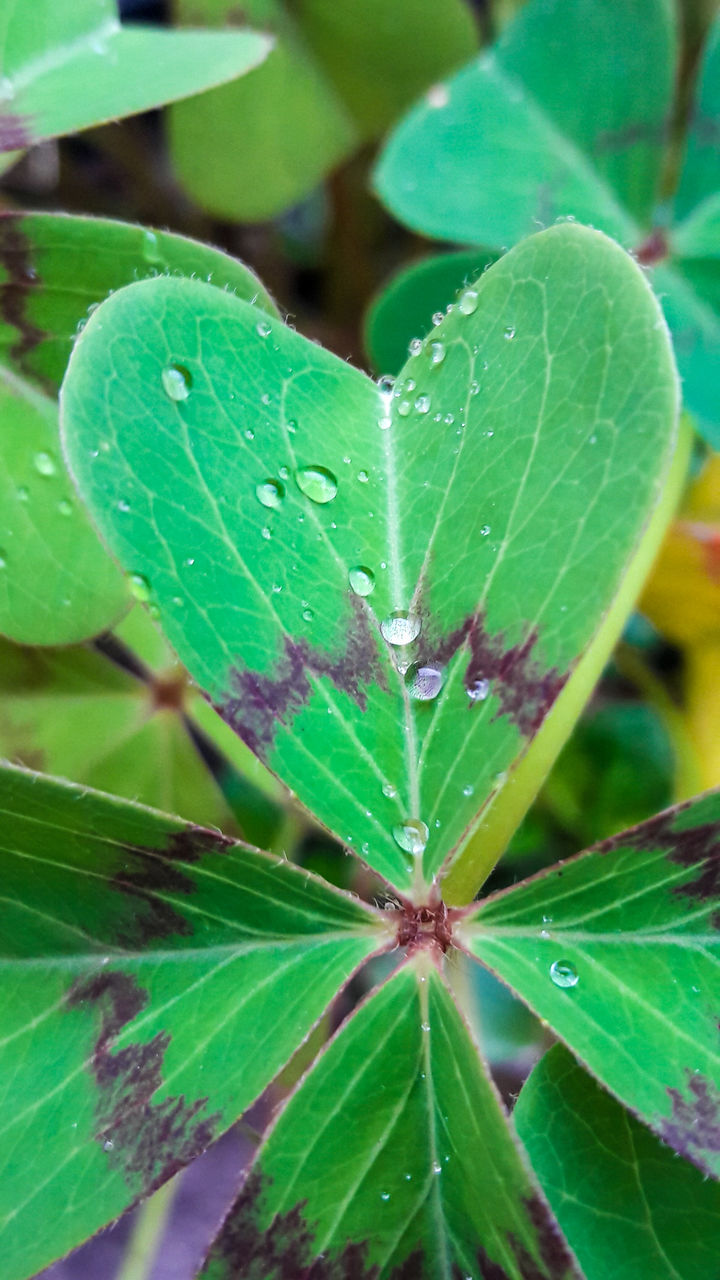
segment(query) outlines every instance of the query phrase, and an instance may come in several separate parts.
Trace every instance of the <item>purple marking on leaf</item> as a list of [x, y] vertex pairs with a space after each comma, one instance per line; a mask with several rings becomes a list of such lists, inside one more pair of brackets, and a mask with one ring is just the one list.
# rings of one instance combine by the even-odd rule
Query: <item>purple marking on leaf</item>
[[32, 134], [30, 123], [32, 117], [28, 114], [0, 114], [0, 152], [9, 152], [17, 150], [24, 150], [34, 145], [37, 140]]
[[[491, 1259], [485, 1249], [481, 1247], [477, 1253], [477, 1263], [481, 1280], [511, 1280], [518, 1275], [524, 1280], [573, 1280], [578, 1274], [575, 1264], [560, 1230], [544, 1202], [537, 1195], [522, 1199], [521, 1203], [535, 1229], [538, 1257], [533, 1257], [526, 1246], [519, 1240], [514, 1232], [508, 1232], [506, 1239], [512, 1253], [516, 1269], [509, 1271], [501, 1264]], [[464, 1280], [466, 1272], [455, 1266], [452, 1280]]]
[[592, 149], [595, 156], [626, 150], [631, 147], [643, 144], [662, 146], [669, 136], [670, 121], [666, 120], [660, 123], [643, 121], [629, 122], [618, 129], [601, 131], [596, 137]]
[[[673, 894], [702, 902], [720, 901], [720, 823], [702, 823], [677, 830], [678, 819], [693, 802], [682, 805], [657, 815], [633, 830], [611, 838], [598, 846], [598, 851], [604, 853], [618, 849], [667, 850], [668, 861], [684, 868], [699, 868], [695, 879], [673, 888]], [[720, 928], [720, 912], [715, 912], [711, 921], [715, 928]]]
[[10, 349], [10, 356], [15, 359], [22, 370], [29, 373], [38, 381], [44, 381], [27, 368], [27, 358], [34, 349], [48, 335], [27, 318], [26, 312], [29, 299], [33, 291], [37, 289], [41, 282], [32, 264], [31, 245], [22, 230], [23, 215], [4, 213], [0, 216], [0, 262], [6, 273], [7, 279], [0, 284], [0, 314], [5, 322], [16, 330], [19, 336]]
[[162, 1085], [162, 1066], [171, 1036], [161, 1031], [146, 1042], [130, 1043], [117, 1050], [116, 1042], [122, 1031], [148, 1004], [148, 993], [137, 985], [133, 977], [122, 972], [106, 970], [77, 981], [66, 995], [69, 1009], [88, 1008], [99, 1013], [100, 1027], [91, 1055], [90, 1068], [99, 1093], [96, 1108], [97, 1140], [105, 1151], [110, 1165], [119, 1169], [136, 1195], [147, 1195], [207, 1148], [216, 1134], [221, 1114], [199, 1117], [209, 1101], [205, 1096], [189, 1103], [182, 1094], [154, 1103], [151, 1098]]
[[189, 937], [194, 931], [194, 924], [179, 912], [163, 895], [170, 894], [187, 896], [196, 893], [196, 881], [182, 870], [183, 865], [190, 866], [208, 853], [224, 852], [232, 843], [228, 838], [200, 827], [190, 825], [172, 834], [166, 847], [159, 849], [125, 845], [118, 850], [124, 866], [110, 880], [111, 887], [135, 899], [133, 911], [118, 927], [113, 942], [132, 950], [143, 949], [153, 942], [176, 935]]
[[687, 1087], [691, 1096], [685, 1096], [678, 1090], [670, 1087], [667, 1091], [673, 1107], [670, 1118], [660, 1117], [657, 1123], [658, 1132], [666, 1143], [711, 1176], [717, 1176], [717, 1162], [710, 1162], [707, 1156], [720, 1154], [720, 1092], [712, 1082], [703, 1076], [686, 1069]]
[[337, 690], [347, 693], [363, 711], [368, 703], [365, 687], [372, 681], [387, 687], [379, 658], [377, 640], [370, 628], [362, 601], [352, 599], [353, 621], [348, 628], [344, 647], [335, 657], [312, 647], [309, 641], [285, 638], [282, 654], [271, 671], [263, 674], [238, 667], [230, 672], [231, 695], [215, 706], [220, 715], [259, 757], [267, 758], [279, 725], [285, 724], [310, 702], [312, 695], [311, 676], [326, 677]]
[[[539, 640], [539, 633], [536, 627], [529, 630], [524, 639], [509, 646], [503, 633], [489, 634], [482, 612], [468, 618], [449, 634], [435, 641], [429, 638], [422, 660], [443, 667], [464, 645], [471, 651], [464, 677], [465, 688], [470, 692], [480, 681], [489, 680], [490, 692], [500, 701], [500, 707], [495, 719], [502, 715], [510, 719], [525, 737], [536, 733], [566, 682], [568, 673], [544, 665], [534, 652]], [[469, 700], [468, 706], [471, 713], [476, 709], [477, 702]], [[425, 629], [432, 636], [432, 619]]]

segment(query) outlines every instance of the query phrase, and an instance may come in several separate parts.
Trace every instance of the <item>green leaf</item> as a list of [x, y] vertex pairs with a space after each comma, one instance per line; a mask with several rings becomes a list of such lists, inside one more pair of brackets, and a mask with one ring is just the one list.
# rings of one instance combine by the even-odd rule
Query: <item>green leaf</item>
[[266, 36], [252, 32], [214, 34], [205, 32], [173, 33], [144, 27], [120, 26], [115, 0], [33, 0], [32, 22], [21, 0], [6, 0], [0, 24], [3, 52], [3, 75], [0, 84], [0, 151], [22, 150], [42, 140], [143, 111], [197, 93], [240, 76], [263, 61], [273, 44]]
[[718, 13], [708, 35], [699, 74], [695, 104], [689, 123], [684, 163], [674, 205], [674, 215], [678, 221], [690, 214], [696, 206], [718, 192], [718, 131], [720, 127], [720, 13]]
[[495, 971], [544, 1019], [593, 1073], [668, 1143], [707, 1172], [720, 1174], [720, 1054], [717, 1031], [717, 976], [720, 959], [718, 860], [720, 792], [713, 792], [667, 812], [524, 884], [488, 899], [459, 931], [472, 953]]
[[[336, 164], [366, 140], [377, 135], [433, 80], [453, 69], [472, 53], [478, 40], [466, 0], [445, 0], [440, 10], [433, 0], [366, 0], [361, 9], [327, 0], [251, 0], [243, 6], [241, 21], [250, 21], [273, 33], [277, 44], [265, 63], [248, 78], [171, 109], [171, 150], [178, 175], [194, 200], [220, 217], [255, 221], [275, 215], [304, 197]], [[178, 0], [176, 10], [180, 21], [220, 26], [238, 21], [234, 0]]]
[[433, 313], [444, 312], [446, 305], [462, 286], [470, 281], [495, 259], [498, 255], [475, 250], [439, 255], [422, 260], [403, 269], [396, 275], [374, 301], [366, 317], [366, 346], [373, 365], [379, 374], [396, 374], [406, 361], [410, 342], [413, 338], [426, 336], [431, 329]]
[[[408, 361], [392, 397], [341, 361], [221, 291], [187, 280], [144, 282], [117, 293], [92, 317], [75, 348], [63, 394], [64, 441], [75, 479], [105, 540], [128, 570], [140, 575], [170, 643], [226, 720], [317, 816], [395, 884], [419, 889], [454, 854], [550, 710], [572, 667], [601, 624], [659, 493], [673, 448], [677, 387], [667, 336], [651, 291], [630, 257], [598, 233], [565, 224], [526, 241], [485, 273], [432, 333], [444, 357], [430, 343]], [[163, 371], [182, 369], [184, 398], [172, 399], [163, 391]], [[107, 496], [122, 493], [131, 510], [120, 513]], [[98, 451], [99, 403], [107, 452]]]
[[629, 246], [639, 244], [638, 227], [647, 220], [653, 204], [662, 155], [665, 121], [672, 94], [674, 63], [674, 24], [669, 0], [633, 0], [619, 8], [612, 0], [531, 0], [490, 51], [453, 77], [441, 92], [415, 106], [390, 137], [375, 176], [378, 193], [396, 216], [426, 234], [493, 246], [507, 245], [563, 214], [594, 222]]
[[[32, 1274], [170, 1177], [248, 1107], [301, 1043], [339, 988], [362, 961], [386, 942], [380, 915], [286, 862], [147, 809], [6, 767], [0, 773], [0, 857], [2, 861], [3, 908], [0, 959], [3, 1035], [0, 1044], [0, 1223], [4, 1275], [10, 1280]], [[72, 1190], [72, 1215], [67, 1212], [69, 1186]]]
[[43, 214], [10, 215], [0, 217], [0, 411], [3, 421], [0, 454], [0, 632], [21, 643], [57, 645], [78, 642], [113, 625], [131, 602], [126, 584], [100, 544], [77, 500], [60, 455], [56, 397], [78, 328], [88, 311], [112, 291], [136, 279], [164, 272], [194, 274], [228, 288], [274, 313], [274, 307], [254, 275], [246, 267], [220, 252], [182, 237], [106, 220]]
[[472, 1280], [490, 1275], [515, 1280], [528, 1276], [559, 1280], [576, 1274], [563, 1242], [527, 1174], [504, 1113], [449, 992], [426, 956], [419, 956], [368, 999], [338, 1033], [287, 1104], [273, 1128], [212, 1251], [203, 1274], [209, 1280], [278, 1280], [292, 1269], [300, 1275], [317, 1260], [318, 1273], [426, 1280], [456, 1275]]
[[679, 1159], [611, 1098], [576, 1063], [564, 1047], [556, 1046], [542, 1059], [523, 1088], [513, 1116], [537, 1176], [588, 1280], [638, 1280], [639, 1276], [660, 1280], [705, 1280], [715, 1272], [720, 1251], [720, 1186], [705, 1179], [691, 1164]]

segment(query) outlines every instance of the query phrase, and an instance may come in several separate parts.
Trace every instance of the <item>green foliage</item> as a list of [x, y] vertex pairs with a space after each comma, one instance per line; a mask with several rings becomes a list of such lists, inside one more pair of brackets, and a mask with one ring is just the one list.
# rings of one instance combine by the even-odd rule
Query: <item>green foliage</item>
[[[391, 210], [411, 227], [434, 237], [501, 248], [560, 217], [573, 217], [603, 229], [655, 268], [654, 282], [673, 333], [686, 403], [710, 443], [720, 444], [720, 408], [716, 370], [720, 354], [720, 328], [717, 260], [720, 250], [716, 133], [720, 116], [720, 17], [709, 36], [686, 140], [684, 161], [674, 201], [668, 202], [662, 179], [672, 114], [676, 64], [674, 7], [669, 0], [634, 0], [619, 7], [613, 0], [530, 0], [492, 49], [423, 99], [396, 128], [385, 149], [375, 176], [378, 192]], [[432, 180], [424, 180], [427, 163], [432, 164]]]

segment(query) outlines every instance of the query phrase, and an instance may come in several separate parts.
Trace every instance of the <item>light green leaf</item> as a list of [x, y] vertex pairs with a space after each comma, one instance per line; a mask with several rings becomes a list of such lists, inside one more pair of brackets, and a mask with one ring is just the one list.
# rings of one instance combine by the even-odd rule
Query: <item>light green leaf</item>
[[207, 1280], [233, 1280], [241, 1274], [249, 1280], [280, 1280], [291, 1269], [303, 1275], [315, 1260], [324, 1259], [329, 1274], [441, 1280], [451, 1274], [474, 1280], [491, 1275], [513, 1280], [528, 1276], [558, 1280], [577, 1275], [561, 1238], [527, 1175], [504, 1113], [449, 992], [426, 956], [421, 955], [366, 1001], [340, 1031], [280, 1114], [212, 1251], [203, 1273]]
[[720, 792], [712, 792], [686, 805], [679, 806], [516, 888], [490, 898], [461, 926], [460, 937], [474, 954], [510, 984], [620, 1100], [655, 1129], [662, 1139], [707, 1172], [720, 1174], [720, 1049], [717, 1031], [717, 998], [720, 955], [718, 863], [717, 852], [720, 823]]
[[372, 304], [366, 319], [366, 346], [373, 365], [379, 374], [396, 374], [406, 361], [410, 342], [415, 338], [427, 336], [432, 326], [434, 313], [441, 313], [460, 288], [478, 275], [498, 255], [478, 250], [468, 250], [426, 258], [401, 270], [389, 283]]
[[[7, 767], [0, 771], [0, 861], [2, 865], [0, 1096], [0, 1231], [4, 1278], [15, 1280], [34, 1273], [171, 1176], [247, 1108], [298, 1047], [351, 972], [387, 939], [379, 914], [282, 861], [153, 811]], [[72, 1214], [68, 1214], [68, 1187], [72, 1187]]]
[[[630, 257], [598, 233], [566, 224], [526, 241], [484, 274], [432, 333], [444, 356], [429, 344], [408, 361], [392, 397], [338, 359], [226, 294], [188, 280], [144, 282], [117, 293], [92, 317], [74, 351], [63, 394], [64, 443], [76, 481], [107, 543], [129, 571], [140, 575], [173, 648], [223, 716], [316, 815], [393, 883], [418, 889], [455, 853], [539, 727], [608, 609], [663, 483], [674, 443], [677, 386], [668, 339], [652, 293]], [[182, 371], [184, 397], [176, 400], [163, 390], [164, 370]], [[130, 509], [119, 513], [109, 494], [123, 494]]]
[[273, 45], [267, 36], [252, 32], [225, 33], [189, 32], [181, 33], [120, 25], [114, 0], [33, 0], [31, 22], [24, 0], [6, 0], [0, 20], [0, 47], [2, 51], [2, 77], [0, 81], [0, 151], [22, 150], [44, 139], [81, 130], [106, 121], [147, 110], [234, 79], [261, 63]]
[[100, 544], [76, 498], [59, 452], [56, 396], [78, 328], [89, 310], [116, 288], [145, 276], [179, 272], [211, 280], [274, 313], [274, 307], [254, 275], [243, 265], [220, 252], [182, 237], [107, 220], [44, 214], [10, 215], [0, 217], [0, 420], [0, 632], [21, 643], [57, 645], [78, 642], [111, 626], [131, 603], [126, 584]]
[[[366, 0], [361, 8], [328, 0], [251, 0], [242, 7], [242, 19], [272, 32], [277, 44], [265, 63], [247, 79], [171, 109], [171, 150], [178, 174], [195, 201], [221, 217], [255, 220], [271, 217], [304, 197], [335, 165], [364, 141], [380, 133], [424, 88], [468, 58], [478, 44], [473, 19], [465, 0], [444, 0], [441, 8], [432, 0]], [[176, 0], [179, 21], [220, 26], [237, 21], [237, 7], [232, 0]]]
[[512, 1113], [536, 1174], [588, 1280], [640, 1280], [705, 1280], [714, 1273], [720, 1253], [720, 1187], [704, 1178], [693, 1166], [678, 1158], [593, 1081], [562, 1046], [555, 1046], [533, 1070]]

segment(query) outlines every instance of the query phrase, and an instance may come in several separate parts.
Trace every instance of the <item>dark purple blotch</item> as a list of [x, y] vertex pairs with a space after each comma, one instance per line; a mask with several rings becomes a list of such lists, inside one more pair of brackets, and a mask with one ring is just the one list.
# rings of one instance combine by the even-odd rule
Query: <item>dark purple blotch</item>
[[26, 114], [0, 114], [0, 152], [4, 153], [19, 150], [24, 150], [34, 145], [37, 140], [33, 135], [30, 126], [31, 115]]
[[41, 283], [33, 266], [31, 246], [22, 230], [23, 216], [12, 213], [2, 213], [0, 217], [0, 261], [7, 277], [0, 285], [0, 314], [5, 322], [17, 331], [18, 336], [8, 352], [24, 372], [28, 372], [37, 380], [42, 381], [34, 371], [27, 368], [28, 357], [38, 344], [47, 336], [46, 332], [27, 318], [27, 304], [32, 293]]
[[262, 674], [238, 667], [230, 672], [231, 695], [215, 706], [220, 715], [259, 757], [266, 759], [280, 725], [287, 725], [298, 712], [310, 702], [312, 694], [311, 676], [326, 677], [338, 691], [348, 694], [363, 711], [367, 704], [366, 686], [372, 682], [387, 687], [379, 657], [378, 642], [370, 627], [361, 600], [353, 598], [351, 602], [353, 613], [342, 648], [334, 655], [312, 647], [309, 641], [285, 638], [281, 654], [271, 670]]
[[[482, 1280], [513, 1280], [518, 1275], [524, 1280], [572, 1280], [578, 1273], [563, 1236], [549, 1210], [538, 1195], [523, 1199], [522, 1204], [535, 1229], [538, 1258], [534, 1258], [513, 1232], [507, 1233], [507, 1242], [512, 1253], [516, 1269], [509, 1273], [503, 1265], [490, 1259], [485, 1249], [481, 1247], [477, 1252], [478, 1273]], [[453, 1280], [465, 1280], [466, 1273], [456, 1266], [453, 1272]]]
[[680, 1154], [712, 1176], [717, 1176], [717, 1161], [710, 1162], [708, 1156], [717, 1156], [720, 1152], [720, 1090], [704, 1076], [686, 1069], [687, 1095], [672, 1087], [667, 1090], [672, 1108], [670, 1117], [661, 1117], [657, 1123], [658, 1132], [665, 1142]]
[[[617, 849], [666, 850], [669, 862], [687, 869], [698, 867], [698, 874], [693, 880], [673, 888], [674, 895], [695, 901], [711, 903], [720, 899], [720, 823], [704, 823], [678, 830], [676, 826], [679, 816], [694, 802], [690, 802], [659, 814], [631, 831], [619, 834], [597, 846], [600, 852], [611, 852]], [[714, 928], [720, 928], [720, 910], [711, 917]]]
[[99, 1092], [96, 1107], [96, 1139], [107, 1155], [108, 1162], [122, 1173], [130, 1187], [139, 1196], [149, 1194], [203, 1151], [215, 1137], [221, 1115], [200, 1116], [209, 1101], [204, 1097], [188, 1102], [182, 1094], [153, 1103], [152, 1098], [162, 1084], [162, 1066], [171, 1036], [160, 1032], [146, 1042], [115, 1047], [121, 1033], [148, 1004], [148, 993], [137, 985], [133, 977], [119, 971], [104, 971], [77, 981], [66, 996], [69, 1009], [88, 1008], [99, 1017], [99, 1028], [90, 1059], [90, 1069]]

